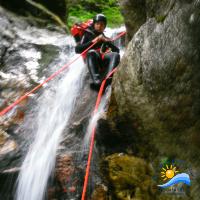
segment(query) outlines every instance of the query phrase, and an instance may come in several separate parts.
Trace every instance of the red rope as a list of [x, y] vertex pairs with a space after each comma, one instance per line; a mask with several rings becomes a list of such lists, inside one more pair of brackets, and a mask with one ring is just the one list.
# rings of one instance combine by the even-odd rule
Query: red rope
[[[89, 46], [89, 47], [73, 60], [65, 65], [56, 72], [54, 73], [43, 82], [42, 83], [38, 85], [30, 91], [25, 94], [19, 98], [13, 103], [7, 107], [3, 109], [0, 113], [0, 116], [3, 116], [4, 115], [14, 107], [19, 104], [19, 103], [25, 99], [31, 94], [33, 93], [40, 88], [46, 83], [48, 82], [58, 75], [62, 72], [72, 64], [82, 56], [91, 48], [98, 42], [94, 42], [93, 44]], [[121, 33], [112, 40], [113, 41], [117, 39], [126, 33], [127, 32], [123, 32]]]
[[111, 40], [114, 41], [126, 34], [126, 31], [124, 31], [119, 34], [113, 39]]
[[[97, 43], [95, 42], [82, 53], [76, 58], [64, 66], [56, 72], [54, 73], [43, 82], [24, 95], [18, 99], [12, 104], [4, 109], [0, 112], [0, 116], [2, 116], [5, 114], [18, 104], [25, 99], [31, 94], [33, 93], [40, 88], [46, 83], [53, 79], [55, 77], [67, 68], [73, 63], [77, 60], [83, 55], [92, 47]], [[85, 197], [87, 189], [89, 175], [90, 167], [92, 156], [93, 149], [94, 145], [94, 141], [95, 137], [96, 127], [93, 127], [92, 132], [92, 134], [90, 146], [86, 171], [83, 188], [81, 200], [85, 200]], [[95, 108], [94, 110], [94, 114], [97, 113], [98, 109], [103, 93], [105, 85], [107, 80], [117, 69], [118, 68], [114, 68], [107, 76], [103, 81], [100, 88], [96, 102]], [[116, 40], [122, 36], [126, 34], [125, 30], [124, 32], [122, 32], [113, 39], [112, 41]]]
[[[89, 176], [90, 167], [92, 156], [92, 155], [94, 144], [95, 135], [96, 131], [96, 127], [93, 127], [92, 132], [90, 145], [88, 158], [86, 170], [85, 175], [84, 183], [83, 187], [82, 196], [81, 200], [85, 200], [85, 196], [87, 191], [88, 180]], [[98, 109], [103, 93], [106, 82], [109, 77], [113, 75], [112, 74], [118, 69], [116, 68], [114, 68], [107, 76], [103, 81], [101, 84], [100, 90], [99, 90], [95, 106], [94, 113], [95, 114], [97, 113]], [[123, 32], [121, 33], [113, 39], [113, 41], [117, 39], [126, 34], [126, 32]]]
[[[90, 167], [92, 156], [92, 155], [94, 144], [95, 135], [96, 131], [96, 127], [93, 127], [92, 132], [90, 146], [88, 158], [86, 170], [84, 182], [82, 194], [82, 196], [81, 200], [85, 200], [85, 196], [87, 191], [88, 180], [89, 176]], [[95, 108], [94, 110], [94, 114], [96, 114], [98, 110], [99, 105], [102, 97], [105, 86], [105, 84], [107, 80], [117, 69], [118, 68], [114, 68], [107, 76], [103, 81], [100, 88], [96, 102]]]
[[[81, 200], [85, 200], [85, 196], [86, 196], [88, 182], [90, 167], [92, 156], [92, 155], [94, 144], [95, 135], [96, 131], [96, 127], [93, 127], [92, 132], [90, 145], [88, 158], [86, 170], [85, 175], [84, 183], [83, 187], [82, 196]], [[99, 90], [95, 106], [94, 113], [95, 114], [97, 113], [98, 109], [103, 93], [106, 82], [109, 77], [113, 75], [112, 74], [118, 69], [116, 68], [114, 68], [107, 76], [103, 81], [101, 84], [100, 90]], [[117, 39], [126, 34], [126, 32], [123, 32], [121, 33], [113, 39], [113, 41]]]
[[63, 71], [66, 69], [77, 60], [83, 55], [98, 42], [94, 42], [93, 44], [89, 46], [89, 47], [73, 60], [65, 65], [56, 72], [54, 73], [43, 82], [42, 83], [38, 85], [30, 91], [26, 93], [26, 94], [22, 96], [13, 103], [4, 109], [0, 112], [0, 116], [3, 116], [4, 115], [14, 107], [19, 104], [19, 103], [25, 99], [31, 94], [33, 93], [40, 88], [46, 83], [48, 82], [58, 75]]

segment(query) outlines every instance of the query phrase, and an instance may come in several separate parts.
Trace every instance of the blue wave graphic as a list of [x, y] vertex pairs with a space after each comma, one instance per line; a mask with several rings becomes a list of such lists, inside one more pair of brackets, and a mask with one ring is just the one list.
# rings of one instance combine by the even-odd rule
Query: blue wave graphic
[[165, 188], [166, 188], [179, 183], [185, 183], [187, 185], [191, 185], [191, 183], [189, 175], [185, 173], [180, 173], [182, 174], [179, 174], [175, 176], [166, 183], [162, 185], [158, 185], [158, 187]]

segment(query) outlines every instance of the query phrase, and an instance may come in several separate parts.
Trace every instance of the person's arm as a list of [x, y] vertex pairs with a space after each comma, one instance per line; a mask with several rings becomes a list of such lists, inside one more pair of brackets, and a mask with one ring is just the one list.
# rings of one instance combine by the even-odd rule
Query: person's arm
[[111, 48], [112, 53], [113, 52], [115, 52], [119, 53], [120, 51], [118, 47], [113, 44], [111, 39], [107, 37], [103, 34], [104, 39], [105, 38], [103, 42], [105, 43], [105, 47], [103, 48]]
[[82, 38], [80, 42], [80, 43], [77, 44], [75, 48], [75, 52], [79, 54], [83, 52], [85, 50], [91, 45], [92, 45], [92, 40], [88, 37], [88, 33], [85, 33]]
[[116, 52], [119, 53], [120, 52], [118, 47], [117, 47], [109, 41], [108, 42], [104, 42], [102, 46], [101, 51], [104, 52], [106, 51], [106, 49], [110, 48], [112, 52]]

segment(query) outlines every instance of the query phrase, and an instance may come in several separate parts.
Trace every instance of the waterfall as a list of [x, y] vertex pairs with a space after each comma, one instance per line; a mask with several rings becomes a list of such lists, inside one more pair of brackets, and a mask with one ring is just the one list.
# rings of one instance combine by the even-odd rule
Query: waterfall
[[[26, 121], [28, 125], [30, 121], [34, 122], [32, 132], [34, 139], [25, 157], [19, 174], [16, 195], [16, 200], [43, 200], [47, 189], [48, 181], [55, 167], [56, 154], [59, 144], [62, 139], [62, 133], [65, 127], [67, 126], [76, 101], [81, 89], [83, 80], [85, 67], [83, 61], [79, 59], [65, 71], [61, 77], [60, 76], [48, 84], [44, 91], [38, 96], [36, 104], [33, 109], [36, 113], [32, 119], [31, 115]], [[110, 86], [107, 89], [100, 105], [98, 113], [91, 118], [89, 127], [82, 145], [84, 149], [88, 149], [88, 145], [90, 140], [91, 128], [96, 124], [99, 117], [105, 110], [111, 90]], [[69, 51], [66, 56], [66, 51], [62, 51], [58, 59], [56, 59], [61, 61], [55, 65], [63, 65], [66, 60], [66, 57], [70, 57], [74, 54]], [[110, 34], [117, 31], [113, 30], [109, 30]], [[52, 68], [53, 72], [59, 68]], [[60, 41], [55, 43], [63, 44]]]
[[71, 65], [67, 71], [63, 74], [62, 78], [56, 80], [51, 83], [51, 87], [47, 88], [44, 93], [40, 96], [38, 100], [38, 104], [35, 109], [39, 111], [38, 112], [36, 119], [32, 119], [36, 125], [35, 131], [35, 138], [26, 156], [21, 169], [18, 180], [17, 195], [17, 200], [42, 200], [44, 197], [47, 185], [48, 179], [51, 174], [55, 164], [56, 154], [57, 148], [62, 137], [63, 130], [66, 126], [73, 108], [82, 83], [82, 78], [84, 70], [84, 64], [80, 58], [75, 64]]
[[97, 112], [93, 115], [91, 117], [86, 133], [84, 137], [82, 146], [82, 150], [81, 150], [83, 153], [89, 149], [89, 147], [92, 131], [94, 127], [96, 127], [98, 119], [102, 116], [107, 109], [107, 105], [109, 98], [110, 100], [111, 91], [111, 87], [109, 87], [111, 86], [107, 87], [105, 93], [102, 98]]

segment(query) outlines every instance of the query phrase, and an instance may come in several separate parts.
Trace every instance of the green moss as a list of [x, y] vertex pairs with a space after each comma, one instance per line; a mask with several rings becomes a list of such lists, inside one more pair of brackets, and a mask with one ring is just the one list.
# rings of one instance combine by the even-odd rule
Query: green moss
[[107, 16], [108, 20], [108, 26], [111, 27], [116, 27], [122, 25], [124, 23], [123, 18], [120, 12], [118, 7], [109, 8], [109, 7], [105, 9], [104, 8], [103, 13]]
[[158, 23], [163, 23], [167, 15], [158, 15], [160, 16], [156, 16], [155, 18]]
[[109, 182], [109, 187], [110, 185], [113, 190], [113, 195], [117, 197], [117, 199], [125, 200], [134, 199], [144, 199], [151, 200], [155, 199], [154, 196], [153, 186], [152, 179], [152, 170], [150, 166], [142, 159], [127, 155], [123, 154], [114, 154], [109, 156], [104, 160], [104, 174]]

